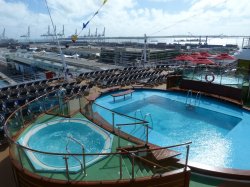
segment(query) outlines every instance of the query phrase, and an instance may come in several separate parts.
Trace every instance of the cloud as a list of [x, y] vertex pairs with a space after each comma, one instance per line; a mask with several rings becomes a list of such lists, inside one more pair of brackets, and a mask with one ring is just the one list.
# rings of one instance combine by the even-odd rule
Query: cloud
[[[250, 24], [250, 5], [247, 0], [241, 0], [240, 4], [237, 0], [197, 0], [185, 1], [189, 3], [189, 8], [175, 13], [168, 12], [164, 7], [156, 9], [151, 7], [139, 6], [145, 1], [139, 0], [109, 0], [99, 13], [82, 33], [87, 35], [89, 27], [94, 34], [96, 27], [101, 32], [104, 27], [106, 27], [106, 35], [111, 36], [143, 36], [145, 32], [148, 35], [165, 35], [186, 34], [189, 32], [195, 34], [231, 34], [235, 35], [240, 34], [245, 35], [249, 35], [250, 31], [248, 27]], [[19, 38], [19, 36], [26, 33], [29, 24], [31, 27], [31, 33], [32, 37], [38, 37], [42, 34], [47, 32], [48, 25], [51, 25], [47, 12], [38, 12], [34, 6], [32, 11], [26, 4], [29, 0], [13, 1], [0, 0], [0, 31], [5, 27], [7, 36]], [[103, 1], [101, 0], [48, 0], [53, 19], [59, 31], [64, 23], [67, 37], [74, 33], [76, 28], [80, 30], [83, 22], [86, 22], [100, 6]], [[163, 1], [167, 4], [169, 1], [174, 2], [174, 0], [149, 0], [157, 2]], [[179, 1], [175, 1], [177, 7]]]
[[176, 1], [177, 0], [147, 0], [154, 3], [164, 3]]

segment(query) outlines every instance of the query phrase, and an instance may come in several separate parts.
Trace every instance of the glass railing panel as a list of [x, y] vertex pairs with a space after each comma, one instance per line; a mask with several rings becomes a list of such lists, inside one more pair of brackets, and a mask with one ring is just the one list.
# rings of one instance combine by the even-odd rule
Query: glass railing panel
[[193, 72], [194, 70], [195, 69], [186, 67], [185, 69], [184, 67], [183, 74], [183, 78], [186, 79], [192, 80], [193, 76]]
[[63, 104], [63, 100], [61, 101], [59, 101], [59, 99], [57, 95], [56, 94], [54, 95], [47, 95], [44, 100], [44, 105], [47, 112], [51, 114], [58, 115], [60, 111], [59, 104], [59, 102], [62, 102]]
[[9, 152], [12, 157], [13, 161], [13, 162], [18, 163], [19, 167], [23, 168], [22, 167], [22, 161], [20, 153], [21, 152], [21, 148], [14, 143], [11, 142], [9, 148]]
[[245, 70], [239, 69], [238, 70], [234, 69], [221, 69], [221, 78], [219, 83], [217, 84], [219, 84], [232, 87], [238, 88], [242, 88], [243, 83], [245, 76]]
[[215, 84], [223, 85], [232, 87], [241, 88], [243, 84], [248, 84], [248, 71], [244, 69], [238, 68], [238, 69], [231, 67], [233, 68], [227, 67], [212, 67], [200, 66], [197, 66], [193, 67], [186, 67], [183, 71], [183, 79], [193, 80], [197, 81], [208, 82]]
[[20, 116], [22, 117], [24, 126], [28, 125], [29, 124], [33, 121], [34, 121], [35, 117], [35, 115], [32, 110], [32, 106], [31, 108], [32, 105], [28, 104], [19, 109], [21, 115]]
[[237, 69], [236, 72], [237, 77], [241, 78], [242, 80], [242, 87], [245, 86], [249, 86], [249, 71], [250, 70], [246, 69], [240, 68], [242, 69]]
[[74, 98], [74, 99], [67, 101], [66, 106], [64, 106], [64, 109], [66, 113], [66, 115], [71, 115], [79, 111], [80, 109], [80, 102], [79, 98]]
[[29, 109], [31, 112], [33, 116], [37, 116], [44, 112], [43, 101], [43, 97], [36, 99], [32, 102], [28, 104], [29, 108]]
[[83, 114], [84, 115], [88, 118], [91, 119], [93, 118], [93, 112], [91, 102], [84, 97], [80, 97], [82, 98], [79, 98], [80, 103], [80, 107], [81, 111]]
[[7, 131], [6, 134], [7, 135], [10, 137], [12, 137], [16, 135], [23, 127], [23, 121], [20, 114], [20, 111], [17, 111], [13, 113], [10, 117], [6, 124]]
[[57, 95], [56, 94], [52, 95], [48, 94], [50, 95], [45, 96], [44, 100], [44, 104], [46, 109], [50, 109], [59, 105], [59, 100]]

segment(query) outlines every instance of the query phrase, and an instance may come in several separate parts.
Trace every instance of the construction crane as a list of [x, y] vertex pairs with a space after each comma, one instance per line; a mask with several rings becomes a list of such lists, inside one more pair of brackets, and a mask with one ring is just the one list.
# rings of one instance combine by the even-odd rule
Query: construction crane
[[5, 39], [5, 29], [4, 27], [3, 32], [0, 36], [0, 39]]
[[57, 34], [57, 36], [60, 36], [58, 37], [62, 38], [66, 35], [64, 33], [65, 29], [64, 31], [64, 26], [63, 24], [62, 32]]
[[28, 30], [26, 34], [19, 36], [25, 38], [28, 40], [29, 40], [30, 36], [30, 26], [28, 26]]
[[[41, 35], [41, 37], [50, 37], [55, 35], [51, 33], [50, 30], [50, 25], [48, 25], [48, 28], [47, 33]], [[56, 28], [55, 26], [55, 30], [56, 32]]]

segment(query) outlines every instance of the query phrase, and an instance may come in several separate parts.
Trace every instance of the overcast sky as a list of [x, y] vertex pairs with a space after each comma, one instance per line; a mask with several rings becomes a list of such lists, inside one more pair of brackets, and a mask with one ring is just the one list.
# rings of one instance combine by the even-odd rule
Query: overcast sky
[[[154, 35], [199, 34], [206, 35], [204, 34], [245, 35], [250, 35], [250, 5], [249, 0], [108, 0], [99, 13], [82, 32], [81, 35], [87, 34], [90, 28], [92, 35], [98, 27], [98, 33], [102, 33], [104, 26], [106, 29], [106, 36], [141, 36], [145, 34], [150, 35]], [[19, 36], [27, 33], [27, 28], [30, 24], [31, 30], [31, 37], [36, 38], [47, 32], [47, 27], [51, 24], [45, 4], [44, 0], [0, 0], [0, 35], [5, 27], [6, 29], [6, 36], [11, 37], [20, 38]], [[48, 0], [49, 7], [51, 10], [53, 20], [57, 27], [57, 32], [61, 32], [63, 23], [65, 26], [65, 31], [66, 37], [74, 34], [76, 29], [81, 30], [82, 23], [87, 21], [102, 4], [104, 0]]]

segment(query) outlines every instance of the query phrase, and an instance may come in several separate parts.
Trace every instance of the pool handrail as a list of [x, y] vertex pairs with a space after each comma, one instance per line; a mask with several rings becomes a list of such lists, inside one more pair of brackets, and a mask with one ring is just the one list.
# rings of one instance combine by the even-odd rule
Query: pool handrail
[[[85, 154], [84, 156], [85, 152], [85, 148], [83, 144], [78, 140], [76, 139], [72, 136], [67, 136], [67, 137], [78, 144], [82, 147], [83, 159], [83, 167], [85, 175], [86, 173], [86, 163]], [[81, 164], [81, 161], [80, 162]]]
[[[82, 172], [85, 166], [85, 159], [83, 159], [83, 163], [79, 160], [81, 159], [79, 159], [74, 155], [72, 155], [73, 159], [74, 157], [75, 159], [76, 160], [80, 163], [81, 169]], [[71, 153], [68, 149], [69, 141], [70, 139], [67, 135], [68, 139], [66, 146], [66, 149], [67, 153], [71, 154]], [[83, 150], [83, 155], [84, 153], [84, 148]], [[83, 158], [85, 158], [84, 155]], [[66, 159], [65, 160], [66, 162]]]
[[123, 116], [124, 116], [128, 118], [143, 122], [144, 123], [149, 123], [147, 121], [137, 118], [130, 116], [127, 115], [116, 111], [114, 111], [105, 107], [100, 105], [96, 103], [93, 103], [93, 104], [98, 106], [104, 109], [117, 114]]
[[[118, 135], [119, 141], [118, 142], [120, 142], [120, 130], [122, 126], [130, 126], [134, 125], [134, 126], [138, 125], [142, 125], [145, 126], [146, 130], [146, 139], [145, 143], [147, 146], [148, 142], [148, 138], [149, 132], [148, 134], [149, 130], [148, 131], [149, 127], [151, 129], [153, 128], [149, 126], [148, 123], [144, 124], [146, 123], [138, 122], [140, 123], [136, 123], [124, 124], [116, 124], [117, 127], [118, 125], [118, 131], [119, 137]], [[117, 144], [120, 145], [119, 143]]]

